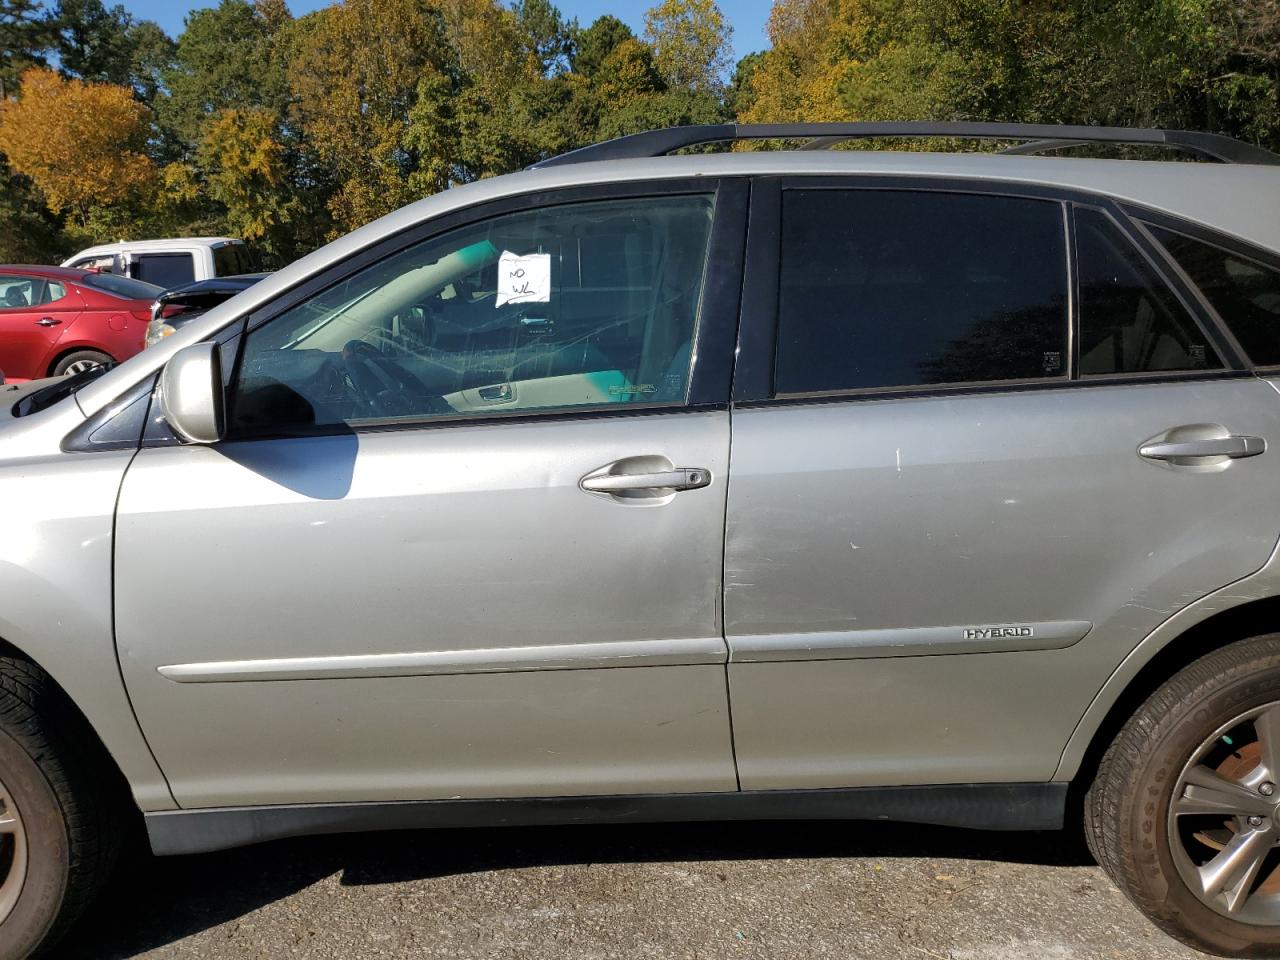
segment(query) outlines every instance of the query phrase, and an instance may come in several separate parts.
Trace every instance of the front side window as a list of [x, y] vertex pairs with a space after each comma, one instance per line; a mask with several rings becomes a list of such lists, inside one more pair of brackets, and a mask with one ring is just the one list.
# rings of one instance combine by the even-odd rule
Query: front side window
[[1110, 217], [1100, 211], [1081, 207], [1076, 210], [1080, 327], [1080, 374], [1089, 375], [1221, 369], [1221, 360], [1196, 322], [1175, 298], [1159, 275]]
[[305, 432], [332, 425], [532, 410], [681, 402], [686, 398], [714, 201], [709, 194], [569, 204], [500, 216], [421, 242], [303, 301], [247, 336], [231, 403], [231, 428], [240, 434]]
[[1060, 203], [1042, 200], [924, 191], [798, 189], [784, 192], [778, 340], [775, 376], [777, 393], [801, 393], [938, 384], [1066, 377], [1069, 318], [1064, 214]]
[[1262, 366], [1280, 365], [1280, 270], [1259, 261], [1183, 234], [1148, 224], [1148, 228], [1198, 288], [1235, 336], [1253, 363]]

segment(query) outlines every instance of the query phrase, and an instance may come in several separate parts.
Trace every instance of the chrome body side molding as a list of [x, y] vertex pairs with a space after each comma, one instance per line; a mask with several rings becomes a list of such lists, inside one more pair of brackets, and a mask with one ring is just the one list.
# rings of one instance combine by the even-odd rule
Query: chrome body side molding
[[724, 641], [718, 637], [610, 642], [377, 654], [251, 659], [163, 665], [156, 668], [162, 676], [179, 683], [205, 683], [444, 675], [649, 666], [669, 666], [725, 663]]

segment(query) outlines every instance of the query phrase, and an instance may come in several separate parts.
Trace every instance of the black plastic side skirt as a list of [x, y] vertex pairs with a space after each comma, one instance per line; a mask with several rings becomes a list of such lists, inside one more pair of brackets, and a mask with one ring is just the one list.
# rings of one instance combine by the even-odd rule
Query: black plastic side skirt
[[991, 830], [1054, 830], [1062, 827], [1068, 785], [1064, 783], [999, 783], [807, 790], [648, 795], [419, 801], [220, 808], [155, 812], [144, 815], [151, 846], [156, 855], [189, 854], [227, 849], [260, 842], [305, 835], [426, 828], [736, 820], [891, 820]]

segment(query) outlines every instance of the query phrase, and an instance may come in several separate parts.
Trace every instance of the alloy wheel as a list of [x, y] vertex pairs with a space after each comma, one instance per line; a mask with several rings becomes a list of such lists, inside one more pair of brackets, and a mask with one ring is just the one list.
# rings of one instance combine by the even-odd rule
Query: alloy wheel
[[1244, 923], [1280, 926], [1280, 805], [1280, 702], [1273, 702], [1245, 712], [1218, 729], [1194, 751], [1177, 780], [1169, 810], [1169, 837], [1174, 861], [1185, 884], [1196, 897], [1218, 913]]
[[8, 789], [0, 782], [0, 879], [0, 923], [7, 919], [17, 903], [26, 880], [28, 849], [26, 833], [19, 811]]

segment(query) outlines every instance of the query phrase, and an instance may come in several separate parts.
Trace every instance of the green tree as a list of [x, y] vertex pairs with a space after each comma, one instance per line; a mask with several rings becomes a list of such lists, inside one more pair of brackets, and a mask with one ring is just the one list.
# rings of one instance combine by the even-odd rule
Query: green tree
[[26, 70], [34, 66], [44, 66], [47, 62], [46, 55], [53, 41], [54, 31], [53, 22], [38, 0], [0, 0], [0, 101], [16, 93], [19, 77]]
[[55, 48], [61, 70], [86, 80], [118, 84], [129, 83], [133, 49], [129, 34], [134, 20], [122, 5], [106, 8], [101, 0], [59, 0], [53, 17], [56, 30]]
[[715, 0], [664, 0], [645, 13], [645, 38], [652, 46], [657, 67], [672, 88], [705, 92], [719, 92], [730, 63], [729, 53], [732, 30]]
[[623, 42], [636, 39], [630, 27], [616, 17], [608, 14], [595, 19], [589, 27], [579, 30], [576, 38], [572, 66], [574, 72], [586, 77], [594, 77], [607, 57]]
[[274, 21], [259, 13], [247, 0], [220, 0], [218, 7], [198, 9], [187, 17], [184, 30], [178, 40], [174, 65], [161, 75], [170, 94], [157, 107], [160, 122], [189, 146], [198, 142], [202, 122], [224, 108], [263, 107], [280, 112], [287, 101], [287, 56], [276, 38], [288, 23], [287, 19]]
[[558, 73], [568, 70], [573, 59], [576, 24], [565, 21], [560, 12], [550, 0], [514, 0], [513, 10], [525, 48], [540, 66], [543, 74]]

